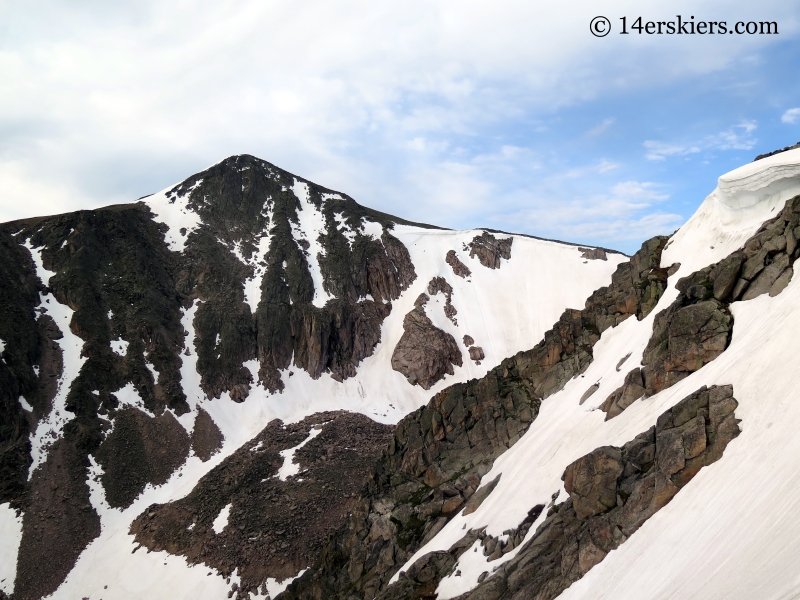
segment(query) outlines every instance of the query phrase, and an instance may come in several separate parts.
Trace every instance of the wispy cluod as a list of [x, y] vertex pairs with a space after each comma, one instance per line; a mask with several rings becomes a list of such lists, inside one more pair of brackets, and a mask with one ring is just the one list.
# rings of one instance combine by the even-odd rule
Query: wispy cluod
[[800, 118], [800, 108], [792, 108], [785, 111], [781, 118], [781, 122], [789, 124], [793, 124], [797, 123]]
[[757, 128], [757, 123], [753, 120], [742, 120], [739, 124], [719, 133], [705, 137], [701, 140], [686, 144], [664, 142], [649, 140], [644, 142], [645, 154], [646, 159], [652, 161], [663, 161], [671, 157], [685, 156], [705, 151], [752, 150], [758, 141], [751, 135]]
[[586, 135], [591, 136], [598, 136], [607, 131], [614, 123], [616, 119], [610, 118], [605, 119], [598, 125], [586, 132]]

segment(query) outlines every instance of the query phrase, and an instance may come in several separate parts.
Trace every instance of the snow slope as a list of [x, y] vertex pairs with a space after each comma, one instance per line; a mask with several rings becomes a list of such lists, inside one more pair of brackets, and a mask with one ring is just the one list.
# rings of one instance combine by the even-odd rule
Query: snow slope
[[[594, 349], [594, 360], [586, 372], [543, 402], [540, 414], [523, 438], [497, 460], [483, 480], [487, 483], [502, 473], [499, 483], [475, 513], [456, 517], [406, 564], [432, 550], [446, 550], [469, 529], [487, 528], [487, 534], [501, 536], [503, 531], [517, 526], [535, 504], [548, 504], [556, 491], [561, 502], [567, 497], [560, 477], [567, 465], [601, 445], [620, 446], [653, 425], [659, 415], [701, 386], [732, 384], [742, 431], [717, 462], [705, 468], [672, 500], [617, 549], [559, 597], [566, 599], [708, 599], [800, 598], [800, 528], [800, 424], [800, 282], [796, 276], [782, 293], [773, 298], [766, 295], [729, 306], [735, 320], [731, 345], [721, 356], [679, 383], [650, 398], [636, 402], [609, 422], [598, 406], [621, 384], [627, 371], [638, 364], [652, 332], [653, 318], [676, 298], [675, 281], [736, 251], [766, 220], [776, 215], [786, 200], [800, 193], [800, 150], [793, 150], [753, 163], [726, 174], [689, 222], [673, 237], [662, 257], [662, 266], [680, 263], [657, 307], [641, 323], [631, 318], [604, 332]], [[439, 600], [449, 599], [476, 587], [479, 574], [492, 570], [515, 555], [522, 546], [490, 564], [480, 550], [464, 553], [456, 568], [462, 574], [444, 579], [438, 588]], [[579, 398], [595, 382], [601, 383], [598, 391], [580, 406]], [[614, 367], [627, 353], [632, 353], [619, 373]], [[545, 517], [543, 512], [528, 534], [528, 540]]]
[[[293, 423], [321, 410], [343, 410], [357, 411], [383, 423], [393, 423], [425, 403], [436, 393], [454, 383], [482, 376], [505, 357], [535, 345], [566, 308], [581, 308], [593, 289], [610, 283], [611, 274], [626, 256], [609, 253], [607, 261], [585, 259], [577, 246], [514, 235], [510, 258], [495, 270], [484, 267], [463, 248], [484, 231], [447, 231], [397, 224], [391, 233], [406, 245], [416, 270], [417, 280], [392, 303], [392, 310], [381, 326], [381, 340], [372, 355], [359, 364], [357, 376], [338, 382], [325, 373], [317, 380], [292, 365], [284, 375], [285, 391], [275, 395], [256, 385], [244, 402], [234, 402], [226, 391], [219, 399], [208, 399], [201, 389], [194, 343], [194, 320], [200, 299], [184, 311], [182, 323], [188, 333], [181, 375], [190, 411], [177, 419], [190, 432], [198, 407], [207, 411], [226, 438], [222, 450], [205, 463], [194, 455], [160, 487], [148, 486], [130, 507], [122, 511], [108, 507], [99, 481], [100, 467], [94, 463], [90, 480], [92, 504], [101, 516], [101, 535], [88, 546], [53, 598], [154, 599], [193, 598], [208, 599], [225, 597], [231, 584], [203, 565], [188, 566], [183, 557], [142, 549], [137, 551], [128, 532], [129, 524], [151, 504], [177, 500], [188, 494], [200, 478], [262, 430], [274, 418]], [[445, 277], [452, 286], [457, 325], [444, 316], [442, 294], [434, 296], [425, 308], [434, 325], [454, 335], [463, 353], [464, 365], [428, 390], [408, 384], [405, 377], [391, 368], [390, 357], [403, 332], [403, 319], [434, 276]], [[202, 223], [184, 198], [170, 199], [166, 193], [171, 187], [146, 199], [157, 220], [168, 225], [167, 240], [172, 250], [182, 251], [189, 233]], [[311, 243], [311, 254], [320, 250], [313, 245], [322, 222], [319, 212], [308, 200], [306, 184], [298, 181], [292, 190], [301, 202], [300, 223], [294, 233]], [[246, 282], [246, 301], [255, 309], [264, 269], [255, 269], [254, 277]], [[452, 249], [473, 273], [465, 279], [455, 276], [444, 255]], [[470, 360], [461, 338], [468, 333], [486, 353], [480, 365]], [[377, 239], [383, 231], [381, 224], [364, 219], [361, 231]], [[327, 300], [314, 259], [315, 304]], [[259, 239], [258, 251], [250, 260], [255, 267], [268, 247], [269, 235], [266, 230]], [[268, 585], [274, 594], [288, 585], [289, 579]], [[293, 466], [288, 452], [282, 475], [288, 474]], [[257, 380], [258, 362], [245, 363]], [[138, 397], [132, 392], [129, 404], [138, 404]], [[126, 351], [117, 341], [116, 352]], [[235, 247], [232, 252], [245, 262]]]

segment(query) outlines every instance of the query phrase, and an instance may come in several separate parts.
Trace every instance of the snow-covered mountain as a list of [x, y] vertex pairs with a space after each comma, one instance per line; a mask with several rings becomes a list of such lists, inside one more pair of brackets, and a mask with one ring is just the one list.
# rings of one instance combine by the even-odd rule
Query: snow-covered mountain
[[[19, 598], [216, 598], [279, 593], [294, 577], [312, 567], [357, 507], [376, 461], [394, 445], [394, 425], [460, 383], [482, 381], [502, 359], [534, 346], [566, 309], [579, 309], [592, 291], [610, 283], [612, 274], [628, 257], [611, 251], [486, 230], [452, 231], [409, 222], [360, 206], [346, 195], [330, 191], [251, 156], [235, 156], [137, 203], [2, 224], [0, 235], [0, 593]], [[536, 415], [529, 411], [515, 439]]]
[[0, 589], [16, 598], [247, 598], [315, 599], [792, 598], [800, 594], [795, 558], [800, 531], [796, 429], [800, 413], [794, 357], [800, 349], [800, 289], [792, 274], [800, 249], [800, 149], [788, 149], [729, 172], [678, 233], [649, 240], [630, 258], [609, 251], [483, 230], [456, 233], [383, 215], [252, 157], [234, 157], [136, 204], [4, 224], [0, 229], [0, 387], [2, 414]]
[[[457, 386], [432, 401], [421, 414], [401, 420], [388, 453], [381, 458], [362, 504], [315, 566], [289, 587], [288, 597], [305, 598], [574, 599], [718, 599], [793, 598], [800, 595], [797, 564], [799, 534], [797, 425], [800, 421], [797, 370], [792, 360], [800, 351], [800, 286], [793, 277], [793, 265], [800, 252], [800, 150], [787, 150], [725, 174], [689, 222], [669, 239], [651, 240], [614, 275], [612, 285], [592, 295], [583, 311], [567, 311], [539, 345], [506, 360], [475, 385]], [[526, 430], [515, 444], [490, 444], [481, 452], [459, 441], [478, 439], [503, 406], [510, 431]], [[525, 427], [530, 406], [539, 414]]]

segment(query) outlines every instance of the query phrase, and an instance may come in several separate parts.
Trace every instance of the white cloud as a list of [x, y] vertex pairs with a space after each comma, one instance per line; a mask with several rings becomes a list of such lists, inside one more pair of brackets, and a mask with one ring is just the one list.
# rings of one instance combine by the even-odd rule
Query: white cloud
[[742, 120], [740, 123], [726, 130], [688, 144], [676, 143], [668, 143], [650, 140], [644, 142], [646, 160], [654, 161], [662, 161], [670, 157], [689, 155], [711, 150], [750, 150], [755, 147], [757, 140], [751, 135], [757, 128], [757, 122], [753, 120]]
[[[773, 42], [768, 36], [745, 37], [732, 44], [696, 36], [678, 39], [614, 36], [598, 40], [588, 33], [588, 21], [597, 14], [595, 1], [576, 0], [567, 11], [554, 11], [551, 4], [499, 0], [490, 6], [476, 0], [377, 2], [367, 0], [217, 3], [208, 1], [77, 3], [45, 0], [0, 4], [4, 36], [0, 49], [0, 220], [78, 209], [134, 199], [180, 179], [233, 153], [251, 153], [387, 212], [449, 225], [477, 223], [510, 213], [513, 203], [537, 188], [531, 173], [563, 182], [605, 177], [622, 169], [614, 156], [577, 168], [560, 162], [528, 143], [552, 129], [551, 118], [558, 110], [600, 98], [617, 98], [725, 70]], [[764, 0], [758, 8], [783, 19], [781, 41], [792, 35], [792, 9], [778, 0]], [[647, 151], [659, 160], [693, 151], [693, 145], [663, 144]], [[669, 4], [669, 15], [717, 5], [716, 0], [679, 0]], [[601, 113], [589, 137], [620, 129]], [[613, 8], [619, 15], [639, 11], [639, 1], [621, 0]], [[738, 10], [746, 17], [749, 5], [741, 1]], [[729, 139], [717, 144], [747, 143]], [[744, 139], [747, 129], [733, 131]]]
[[795, 124], [800, 118], [800, 108], [792, 108], [785, 111], [781, 118], [781, 122], [789, 124]]
[[597, 136], [603, 133], [609, 129], [614, 123], [616, 119], [610, 118], [605, 119], [599, 124], [593, 128], [586, 132], [588, 136]]
[[668, 157], [675, 156], [682, 156], [700, 152], [700, 148], [696, 146], [691, 146], [676, 144], [672, 144], [648, 140], [643, 143], [646, 150], [645, 156], [647, 160], [660, 161], [664, 160]]

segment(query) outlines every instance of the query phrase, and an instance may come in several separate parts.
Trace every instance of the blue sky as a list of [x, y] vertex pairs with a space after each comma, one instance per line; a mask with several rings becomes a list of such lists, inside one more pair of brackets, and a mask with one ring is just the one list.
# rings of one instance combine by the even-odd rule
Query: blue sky
[[[352, 195], [359, 202], [399, 216], [456, 228], [489, 227], [634, 251], [645, 238], [680, 227], [715, 185], [717, 177], [765, 152], [800, 141], [800, 116], [799, 47], [800, 9], [792, 3], [765, 0], [759, 3], [711, 1], [572, 3], [567, 7], [546, 3], [453, 1], [392, 3], [376, 1], [212, 2], [32, 2], [0, 4], [0, 221], [126, 202], [178, 181], [231, 154], [251, 153], [316, 182]], [[602, 13], [617, 27], [621, 16], [657, 20], [694, 15], [696, 19], [778, 21], [778, 36], [621, 36], [614, 31], [602, 40], [590, 35], [589, 21]]]

